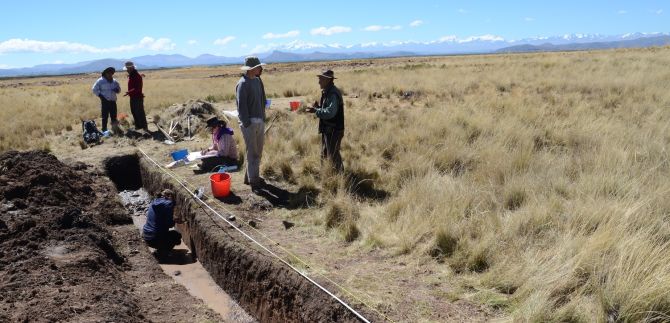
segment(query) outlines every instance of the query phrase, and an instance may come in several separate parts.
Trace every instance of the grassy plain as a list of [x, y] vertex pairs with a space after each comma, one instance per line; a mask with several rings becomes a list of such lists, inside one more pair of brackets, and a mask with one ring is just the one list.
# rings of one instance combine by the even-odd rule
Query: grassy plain
[[[308, 213], [300, 211], [281, 215], [301, 220], [327, 233], [326, 238], [343, 243], [350, 252], [376, 252], [388, 258], [417, 259], [411, 266], [432, 270], [415, 278], [427, 286], [446, 276], [452, 285], [432, 295], [433, 303], [413, 304], [411, 313], [398, 313], [388, 308], [403, 301], [401, 293], [372, 303], [397, 320], [438, 320], [433, 302], [457, 303], [460, 299], [492, 310], [496, 318], [530, 321], [670, 321], [670, 173], [668, 146], [670, 142], [670, 48], [588, 52], [407, 58], [383, 60], [269, 65], [263, 77], [267, 92], [274, 98], [301, 94], [309, 103], [319, 96], [315, 73], [325, 66], [332, 67], [345, 94], [347, 128], [342, 151], [347, 172], [344, 176], [334, 176], [320, 166], [316, 121], [307, 115], [279, 111], [265, 150], [262, 171], [265, 176], [309, 192], [318, 192]], [[78, 116], [97, 116], [97, 99], [89, 91], [97, 75], [67, 77], [0, 80], [0, 150], [48, 147], [46, 136], [58, 136], [63, 128], [76, 127]], [[147, 115], [193, 97], [229, 103], [239, 71], [234, 67], [184, 69], [146, 72]], [[369, 295], [375, 295], [392, 281], [366, 285]], [[127, 100], [120, 100], [120, 111], [128, 112]]]

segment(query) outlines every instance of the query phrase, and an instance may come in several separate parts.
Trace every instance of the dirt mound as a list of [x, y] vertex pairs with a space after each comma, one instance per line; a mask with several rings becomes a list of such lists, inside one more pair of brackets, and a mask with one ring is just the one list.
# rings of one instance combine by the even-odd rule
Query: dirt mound
[[92, 175], [84, 171], [85, 165], [67, 166], [45, 151], [9, 152], [0, 155], [0, 321], [142, 321], [137, 303], [130, 289], [122, 281], [121, 276], [126, 260], [115, 250], [110, 233], [105, 229], [105, 223], [127, 223], [131, 220], [126, 213], [114, 200], [108, 186], [96, 181]]
[[214, 107], [208, 102], [200, 100], [190, 100], [185, 103], [173, 105], [164, 110], [162, 114], [154, 116], [154, 120], [160, 128], [176, 141], [185, 138], [189, 136], [189, 127], [191, 136], [195, 135], [205, 127], [207, 119], [212, 116], [216, 116], [225, 121], [225, 117], [217, 113]]

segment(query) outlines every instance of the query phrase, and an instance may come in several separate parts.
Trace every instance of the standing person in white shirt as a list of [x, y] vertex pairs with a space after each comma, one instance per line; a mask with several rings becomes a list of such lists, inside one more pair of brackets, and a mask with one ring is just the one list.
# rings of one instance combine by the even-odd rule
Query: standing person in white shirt
[[246, 72], [237, 83], [236, 90], [237, 107], [240, 121], [240, 126], [246, 146], [246, 154], [247, 166], [244, 183], [251, 185], [252, 190], [262, 188], [264, 182], [260, 175], [260, 164], [264, 142], [265, 102], [265, 92], [259, 77], [263, 65], [257, 57], [252, 56], [245, 59], [245, 64], [241, 69]]
[[93, 93], [100, 98], [101, 103], [102, 125], [102, 130], [103, 132], [107, 131], [107, 126], [108, 118], [111, 118], [111, 125], [115, 132], [118, 131], [117, 111], [116, 96], [121, 90], [119, 83], [113, 78], [115, 71], [114, 67], [108, 67], [101, 73], [102, 75], [94, 84], [92, 88]]

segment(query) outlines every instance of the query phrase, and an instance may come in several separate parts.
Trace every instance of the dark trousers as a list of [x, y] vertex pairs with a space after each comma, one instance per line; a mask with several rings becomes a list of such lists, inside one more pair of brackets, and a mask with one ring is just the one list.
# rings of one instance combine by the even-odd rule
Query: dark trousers
[[147, 122], [143, 102], [144, 98], [130, 98], [130, 108], [134, 119], [135, 129], [147, 129]]
[[116, 101], [110, 101], [101, 99], [101, 103], [102, 125], [102, 131], [107, 131], [107, 126], [108, 118], [111, 118], [111, 122], [113, 126], [117, 124], [117, 106]]
[[210, 172], [214, 171], [216, 167], [221, 165], [226, 166], [238, 165], [238, 160], [227, 157], [221, 157], [217, 156], [215, 157], [210, 157], [201, 159], [201, 164], [200, 169], [204, 172]]
[[342, 139], [344, 134], [344, 130], [334, 130], [330, 131], [326, 130], [321, 132], [322, 138], [322, 149], [321, 156], [322, 160], [329, 160], [334, 168], [338, 172], [343, 172], [343, 165], [342, 158], [340, 154], [340, 148]]
[[169, 230], [166, 234], [160, 235], [151, 240], [145, 240], [148, 246], [158, 250], [160, 252], [164, 252], [172, 250], [176, 246], [180, 244], [182, 236], [179, 232], [174, 230]]

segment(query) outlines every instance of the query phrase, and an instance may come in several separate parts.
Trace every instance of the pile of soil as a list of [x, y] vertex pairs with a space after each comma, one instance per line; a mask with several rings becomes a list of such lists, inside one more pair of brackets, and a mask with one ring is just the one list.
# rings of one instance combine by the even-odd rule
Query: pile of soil
[[58, 321], [79, 322], [157, 322], [221, 321], [221, 317], [189, 294], [185, 288], [163, 273], [156, 260], [150, 253], [132, 222], [132, 218], [119, 202], [113, 186], [103, 171], [78, 162], [67, 165], [45, 151], [17, 152], [0, 153], [0, 322]]
[[113, 244], [111, 235], [105, 228], [107, 224], [133, 223], [127, 214], [113, 199], [97, 197], [109, 192], [99, 192], [93, 176], [85, 172], [83, 164], [73, 167], [66, 166], [49, 153], [42, 151], [26, 152], [8, 152], [0, 155], [0, 321], [33, 321], [37, 320], [58, 321], [64, 320], [117, 321], [139, 321], [143, 319], [136, 301], [127, 286], [119, 281], [126, 259], [118, 253]]
[[224, 116], [218, 114], [213, 106], [208, 102], [199, 100], [190, 100], [182, 104], [176, 104], [169, 107], [161, 114], [153, 117], [154, 122], [158, 124], [164, 131], [169, 133], [172, 138], [177, 141], [188, 136], [189, 122], [191, 135], [193, 136], [206, 127], [206, 119], [215, 116], [222, 120], [226, 120]]

